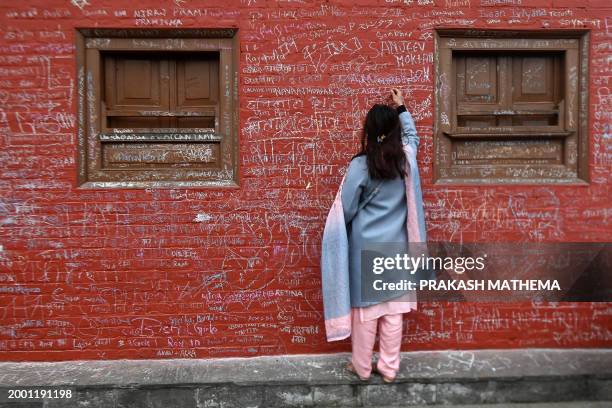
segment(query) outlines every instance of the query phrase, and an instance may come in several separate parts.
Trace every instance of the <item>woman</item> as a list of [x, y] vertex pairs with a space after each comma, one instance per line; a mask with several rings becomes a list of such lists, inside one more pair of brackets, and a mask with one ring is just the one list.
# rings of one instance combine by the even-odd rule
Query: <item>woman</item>
[[[416, 165], [416, 154], [418, 139], [411, 115], [405, 108], [402, 93], [396, 89], [391, 89], [391, 98], [398, 107], [394, 109], [386, 105], [375, 104], [366, 115], [361, 144], [361, 150], [351, 161], [327, 220], [323, 240], [322, 264], [325, 317], [328, 341], [338, 340], [351, 335], [352, 345], [352, 357], [347, 368], [364, 380], [368, 380], [373, 369], [382, 375], [385, 382], [393, 382], [399, 370], [403, 314], [417, 308], [415, 291], [411, 291], [390, 300], [375, 302], [362, 300], [361, 283], [361, 251], [371, 243], [394, 242], [425, 242], [425, 234], [419, 177]], [[377, 364], [373, 367], [371, 360], [378, 325], [380, 329], [379, 336], [380, 354]], [[344, 232], [337, 222], [337, 218], [343, 218]], [[350, 295], [350, 317], [347, 312], [347, 299]]]

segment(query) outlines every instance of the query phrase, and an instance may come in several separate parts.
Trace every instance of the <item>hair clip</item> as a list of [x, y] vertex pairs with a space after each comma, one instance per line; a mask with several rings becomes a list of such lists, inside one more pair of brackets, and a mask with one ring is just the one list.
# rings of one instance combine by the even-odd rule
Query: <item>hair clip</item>
[[377, 137], [378, 144], [379, 143], [380, 143], [385, 139], [386, 135], [384, 134], [383, 134]]

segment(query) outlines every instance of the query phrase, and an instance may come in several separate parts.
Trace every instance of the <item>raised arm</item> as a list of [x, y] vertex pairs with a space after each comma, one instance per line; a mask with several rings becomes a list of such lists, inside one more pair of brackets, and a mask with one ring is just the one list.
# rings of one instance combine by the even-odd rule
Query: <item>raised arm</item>
[[419, 143], [419, 138], [416, 131], [414, 121], [409, 111], [405, 107], [402, 93], [398, 88], [393, 88], [391, 91], [391, 100], [398, 105], [397, 110], [399, 117], [402, 130], [401, 129], [401, 134], [403, 145], [412, 145], [415, 151], [417, 150]]
[[402, 130], [401, 135], [403, 144], [412, 144], [416, 151], [418, 147], [419, 143], [419, 137], [417, 134], [414, 121], [410, 113], [402, 103], [397, 109], [399, 114], [400, 122]]

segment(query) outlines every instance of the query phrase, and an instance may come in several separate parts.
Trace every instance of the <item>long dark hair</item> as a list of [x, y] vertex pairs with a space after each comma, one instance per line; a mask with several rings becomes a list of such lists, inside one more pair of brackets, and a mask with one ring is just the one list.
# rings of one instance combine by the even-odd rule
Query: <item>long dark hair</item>
[[[371, 178], [380, 179], [393, 179], [399, 175], [402, 179], [406, 176], [405, 169], [406, 158], [403, 150], [401, 136], [401, 128], [398, 114], [396, 110], [384, 104], [375, 104], [368, 112], [364, 122], [361, 140], [361, 151], [352, 158], [364, 155], [366, 155], [369, 174]], [[379, 136], [385, 135], [383, 139], [379, 141]]]

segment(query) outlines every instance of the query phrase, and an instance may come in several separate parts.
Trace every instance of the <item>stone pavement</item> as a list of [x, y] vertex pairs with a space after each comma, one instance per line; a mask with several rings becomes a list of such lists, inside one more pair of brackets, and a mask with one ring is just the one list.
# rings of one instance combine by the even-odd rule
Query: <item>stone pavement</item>
[[[52, 363], [10, 362], [0, 363], [0, 407], [54, 408], [61, 407], [146, 408], [312, 407], [348, 406], [379, 407], [460, 406], [464, 404], [477, 404], [465, 407], [531, 407], [527, 405], [513, 405], [508, 403], [555, 402], [551, 405], [534, 405], [539, 408], [566, 407], [608, 407], [612, 398], [612, 349], [485, 349], [406, 352], [402, 354], [401, 370], [395, 384], [385, 384], [379, 376], [372, 376], [369, 382], [362, 382], [343, 368], [351, 353], [304, 355], [266, 356], [249, 358], [150, 360], [72, 361]], [[72, 399], [24, 400], [18, 405], [7, 399], [7, 390], [12, 388], [27, 389], [41, 386], [72, 390]], [[584, 405], [594, 401], [602, 402], [594, 405]]]

